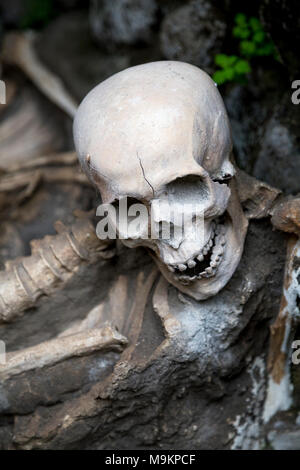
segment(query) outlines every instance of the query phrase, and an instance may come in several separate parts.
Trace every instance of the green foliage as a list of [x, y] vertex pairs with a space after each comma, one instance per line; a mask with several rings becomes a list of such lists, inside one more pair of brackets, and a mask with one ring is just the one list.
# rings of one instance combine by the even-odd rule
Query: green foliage
[[235, 38], [239, 39], [239, 50], [240, 56], [234, 55], [229, 56], [225, 54], [217, 54], [215, 58], [215, 63], [220, 69], [215, 72], [213, 76], [214, 81], [219, 85], [230, 81], [245, 82], [246, 75], [251, 72], [250, 60], [255, 57], [266, 56], [272, 56], [277, 59], [278, 59], [276, 50], [273, 42], [269, 40], [258, 18], [253, 17], [247, 18], [245, 14], [240, 13], [235, 16], [235, 22], [232, 33]]
[[38, 29], [44, 27], [53, 18], [55, 11], [53, 3], [53, 0], [27, 0], [25, 13], [20, 23], [20, 27], [23, 29], [27, 29], [31, 28]]
[[246, 60], [234, 55], [230, 56], [223, 54], [217, 54], [215, 58], [215, 63], [222, 69], [215, 72], [213, 76], [214, 81], [219, 84], [223, 84], [227, 81], [231, 81], [235, 80], [242, 81], [245, 75], [251, 71], [250, 63]]

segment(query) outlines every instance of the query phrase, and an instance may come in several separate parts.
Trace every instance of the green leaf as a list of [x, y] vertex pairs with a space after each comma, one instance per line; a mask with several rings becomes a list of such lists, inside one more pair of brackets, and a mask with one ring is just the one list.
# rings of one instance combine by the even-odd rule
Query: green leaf
[[238, 13], [237, 15], [236, 13], [235, 19], [235, 23], [240, 26], [246, 26], [247, 24], [247, 22], [246, 15], [242, 13]]
[[241, 59], [235, 64], [234, 69], [236, 73], [242, 75], [242, 74], [246, 74], [251, 72], [251, 67], [248, 61]]
[[242, 55], [247, 56], [252, 56], [254, 55], [256, 51], [256, 47], [254, 42], [248, 41], [241, 41], [240, 46], [240, 50]]
[[233, 67], [229, 67], [231, 68], [228, 68], [223, 71], [224, 73], [224, 75], [226, 79], [226, 81], [230, 81], [233, 80], [233, 79], [235, 75], [235, 71]]
[[257, 31], [253, 36], [253, 41], [256, 43], [262, 43], [264, 40], [266, 35], [265, 35], [264, 31]]
[[229, 66], [231, 66], [236, 63], [239, 58], [237, 57], [239, 56], [233, 55], [227, 57], [227, 62]]
[[215, 61], [216, 65], [220, 66], [221, 68], [225, 69], [229, 67], [235, 63], [238, 59], [238, 57], [234, 55], [230, 56], [229, 56], [225, 54], [217, 54], [215, 57]]
[[221, 67], [222, 68], [226, 68], [228, 63], [228, 56], [225, 54], [217, 54], [215, 57], [215, 64]]
[[251, 17], [249, 20], [249, 24], [254, 32], [262, 31], [263, 29], [261, 24], [258, 18], [254, 17]]
[[242, 28], [239, 26], [235, 26], [233, 29], [233, 36], [239, 38], [243, 39], [247, 39], [250, 35], [250, 30], [246, 27], [247, 28]]
[[213, 75], [212, 77], [215, 82], [219, 85], [220, 85], [226, 82], [226, 78], [224, 72], [224, 71], [220, 70], [222, 71], [216, 71]]

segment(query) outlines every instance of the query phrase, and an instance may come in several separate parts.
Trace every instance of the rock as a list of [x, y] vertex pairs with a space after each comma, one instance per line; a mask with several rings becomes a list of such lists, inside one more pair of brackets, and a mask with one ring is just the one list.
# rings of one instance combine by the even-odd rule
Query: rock
[[282, 60], [288, 69], [292, 80], [299, 78], [300, 68], [299, 54], [300, 32], [300, 4], [298, 0], [263, 0], [260, 11], [262, 21], [266, 30], [267, 30], [278, 49]]
[[300, 450], [300, 435], [299, 416], [295, 415], [295, 412], [285, 411], [277, 413], [266, 427], [266, 434], [267, 442], [268, 446], [275, 450]]
[[[43, 13], [47, 9], [47, 5], [50, 4], [49, 20], [55, 15], [62, 13], [60, 12], [71, 10], [75, 8], [84, 8], [84, 2], [81, 0], [55, 0], [55, 2], [49, 1], [51, 2], [34, 2], [31, 0], [10, 0], [8, 3], [7, 0], [0, 0], [1, 19], [2, 19], [4, 26], [18, 28], [22, 22], [27, 16], [29, 11], [29, 16], [32, 16], [31, 11], [32, 9], [37, 10], [37, 17], [39, 16], [39, 12]], [[55, 6], [52, 10], [51, 5], [51, 4], [55, 3]], [[39, 7], [38, 3], [42, 3], [39, 11]], [[43, 3], [45, 4], [43, 7]]]
[[272, 216], [271, 221], [274, 226], [278, 229], [287, 232], [296, 234], [300, 237], [300, 197], [291, 198], [290, 197], [285, 199], [279, 203], [275, 205], [271, 212]]
[[225, 102], [231, 125], [233, 138], [235, 156], [239, 167], [248, 173], [252, 174], [253, 168], [263, 137], [265, 124], [271, 113], [280, 100], [289, 85], [287, 78], [279, 65], [275, 64], [275, 69], [273, 70], [274, 64], [274, 60], [263, 66], [261, 64], [252, 69], [252, 73], [249, 75], [247, 83], [242, 85], [237, 83], [230, 83], [219, 88]]
[[155, 0], [116, 0], [113, 2], [110, 0], [95, 0], [91, 1], [90, 18], [91, 27], [94, 37], [99, 44], [107, 49], [111, 49], [118, 45], [132, 45], [141, 42], [149, 42], [151, 38], [152, 28], [156, 20], [157, 5]]
[[1, 18], [4, 25], [17, 26], [24, 15], [26, 10], [26, 2], [23, 0], [12, 0], [8, 2], [4, 0], [0, 0]]
[[246, 217], [250, 219], [252, 218], [259, 219], [264, 218], [268, 216], [273, 205], [280, 193], [280, 191], [270, 186], [265, 183], [254, 178], [237, 168], [236, 178], [239, 197]]
[[298, 123], [300, 119], [300, 106], [292, 103], [291, 98], [292, 93], [291, 84], [285, 70], [279, 63], [274, 61], [266, 64], [264, 69], [262, 64], [258, 64], [249, 77], [248, 83], [244, 85], [232, 84], [220, 89], [224, 99], [231, 123], [235, 155], [238, 166], [250, 174], [274, 187], [280, 189], [287, 194], [295, 194], [300, 191], [300, 168], [299, 164], [300, 144], [300, 132]]
[[299, 164], [300, 154], [300, 147], [299, 140], [300, 136], [299, 125], [300, 111], [299, 107], [291, 102], [291, 94], [289, 92], [284, 95], [279, 103], [274, 108], [271, 112], [270, 118], [266, 121], [264, 131], [262, 136], [260, 148], [257, 155], [253, 170], [253, 175], [278, 188], [288, 194], [295, 194], [300, 191], [300, 168]]
[[215, 54], [221, 51], [221, 47], [226, 33], [226, 24], [221, 13], [207, 0], [192, 1], [185, 5], [180, 7], [166, 15], [162, 23], [160, 34], [160, 41], [162, 53], [166, 59], [179, 60], [189, 62], [202, 68], [206, 71], [211, 71], [214, 61]]

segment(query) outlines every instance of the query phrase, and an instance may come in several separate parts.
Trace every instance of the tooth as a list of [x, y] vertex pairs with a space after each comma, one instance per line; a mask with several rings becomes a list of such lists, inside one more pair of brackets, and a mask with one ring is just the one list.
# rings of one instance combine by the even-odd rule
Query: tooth
[[209, 247], [211, 247], [213, 243], [212, 239], [210, 239], [209, 243]]
[[203, 252], [204, 255], [206, 255], [208, 251], [206, 247], [204, 247]]
[[195, 261], [191, 259], [192, 260], [187, 261], [189, 262], [187, 263], [189, 268], [192, 268], [196, 266], [196, 262]]
[[224, 236], [221, 238], [220, 244], [223, 246], [226, 244], [226, 240]]
[[201, 261], [199, 262], [203, 261], [204, 257], [203, 254], [200, 254], [197, 256], [197, 260]]
[[168, 269], [170, 272], [174, 272], [175, 271], [174, 267], [173, 267], [169, 265], [168, 268]]
[[217, 258], [216, 260], [211, 262], [210, 265], [212, 268], [216, 267], [217, 265]]
[[212, 267], [209, 267], [205, 269], [206, 273], [208, 274], [212, 274], [213, 270]]
[[188, 267], [184, 264], [180, 264], [179, 263], [178, 268], [180, 271], [185, 271], [187, 268]]
[[186, 285], [189, 284], [191, 279], [187, 276], [183, 275], [184, 276], [179, 276], [179, 280], [182, 284]]

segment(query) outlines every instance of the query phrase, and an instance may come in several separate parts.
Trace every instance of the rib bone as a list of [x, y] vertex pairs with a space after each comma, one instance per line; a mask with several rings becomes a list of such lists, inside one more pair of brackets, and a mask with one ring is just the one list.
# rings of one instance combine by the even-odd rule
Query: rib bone
[[61, 288], [78, 270], [83, 263], [91, 263], [99, 259], [106, 259], [114, 255], [114, 251], [106, 249], [112, 241], [102, 241], [97, 238], [95, 230], [90, 220], [86, 219], [80, 219], [67, 229], [62, 223], [56, 225], [58, 235], [48, 236], [41, 240], [31, 241], [32, 255], [8, 262], [4, 271], [0, 272], [0, 321], [7, 322], [22, 314], [25, 310], [33, 306], [39, 297], [50, 294], [59, 287]]

